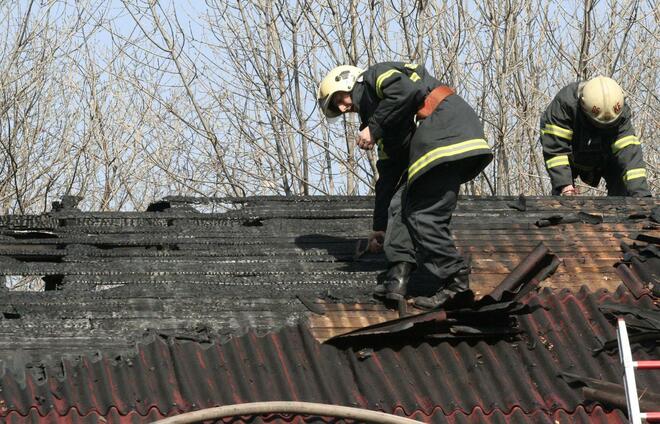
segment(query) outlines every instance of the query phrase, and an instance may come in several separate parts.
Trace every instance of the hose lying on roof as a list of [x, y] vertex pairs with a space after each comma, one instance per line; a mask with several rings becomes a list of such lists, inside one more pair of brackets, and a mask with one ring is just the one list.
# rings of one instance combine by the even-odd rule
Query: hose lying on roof
[[381, 424], [421, 424], [418, 421], [386, 413], [350, 407], [306, 402], [284, 401], [273, 401], [271, 402], [260, 402], [239, 404], [216, 407], [186, 413], [156, 421], [151, 424], [188, 424], [208, 420], [247, 415], [260, 415], [274, 413], [281, 413], [301, 415], [313, 415], [318, 416], [350, 419], [362, 422]]

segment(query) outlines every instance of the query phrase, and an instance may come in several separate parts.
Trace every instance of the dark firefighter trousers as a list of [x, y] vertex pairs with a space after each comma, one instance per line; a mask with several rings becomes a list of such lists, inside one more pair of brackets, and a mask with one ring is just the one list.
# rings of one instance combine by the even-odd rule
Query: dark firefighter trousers
[[389, 263], [404, 262], [416, 263], [418, 268], [426, 270], [438, 278], [440, 283], [468, 266], [456, 249], [449, 226], [453, 212], [456, 206], [460, 183], [458, 173], [450, 171], [456, 164], [449, 163], [436, 166], [418, 179], [410, 186], [403, 184], [397, 191], [391, 201], [388, 212], [389, 216], [384, 245], [385, 254]]

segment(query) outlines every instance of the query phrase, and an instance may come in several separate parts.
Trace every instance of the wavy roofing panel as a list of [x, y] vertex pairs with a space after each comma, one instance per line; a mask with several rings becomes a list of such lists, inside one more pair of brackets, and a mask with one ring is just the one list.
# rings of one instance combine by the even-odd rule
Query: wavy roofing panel
[[[152, 340], [138, 346], [137, 355], [130, 357], [84, 357], [78, 362], [63, 360], [60, 377], [48, 375], [48, 370], [39, 376], [29, 375], [23, 384], [10, 373], [5, 373], [0, 383], [5, 418], [13, 414], [28, 416], [36, 410], [40, 416], [104, 415], [113, 414], [129, 417], [136, 413], [143, 417], [157, 412], [166, 415], [220, 405], [271, 400], [295, 400], [353, 406], [393, 413], [398, 411], [407, 416], [432, 416], [473, 415], [475, 408], [490, 416], [502, 416], [505, 421], [515, 420], [517, 410], [528, 416], [538, 414], [550, 416], [562, 413], [571, 416], [583, 409], [590, 415], [595, 405], [585, 400], [579, 388], [573, 388], [557, 376], [565, 372], [617, 383], [621, 374], [618, 355], [605, 352], [593, 354], [603, 340], [615, 336], [615, 329], [597, 308], [610, 301], [653, 309], [652, 299], [646, 296], [638, 300], [626, 293], [562, 293], [558, 295], [548, 292], [528, 295], [527, 302], [535, 308], [531, 314], [519, 317], [524, 336], [518, 341], [437, 342], [425, 340], [404, 340], [393, 338], [386, 347], [377, 348], [367, 355], [361, 355], [354, 349], [320, 345], [303, 325], [260, 337], [252, 332], [222, 344], [216, 342], [202, 343], [152, 335]], [[660, 387], [660, 376], [648, 374], [638, 376], [639, 389]], [[635, 350], [635, 357], [640, 360], [660, 357], [660, 346]]]
[[[600, 423], [605, 424], [625, 424], [629, 422], [620, 411], [609, 412], [597, 407], [589, 412], [579, 407], [575, 412], [569, 413], [561, 410], [551, 414], [539, 411], [531, 413], [526, 413], [519, 408], [515, 408], [507, 414], [498, 411], [488, 414], [483, 412], [479, 407], [467, 414], [459, 411], [446, 417], [439, 409], [429, 416], [418, 412], [409, 417], [422, 422], [449, 424], [471, 424], [487, 422], [493, 424], [555, 424], [559, 423], [566, 424]], [[63, 417], [55, 413], [51, 413], [45, 416], [40, 416], [35, 410], [31, 410], [27, 417], [13, 412], [5, 417], [7, 424], [41, 423], [64, 424], [96, 424], [103, 422], [122, 424], [142, 424], [167, 417], [154, 409], [146, 416], [133, 413], [126, 415], [120, 415], [115, 408], [104, 415], [93, 413], [86, 415], [80, 415], [73, 409], [69, 415]], [[286, 416], [274, 414], [269, 416], [259, 417], [249, 417], [227, 418], [222, 422], [231, 423], [296, 423], [325, 422], [329, 423], [338, 421], [325, 417], [312, 417]], [[402, 415], [402, 411], [396, 411], [398, 415]]]

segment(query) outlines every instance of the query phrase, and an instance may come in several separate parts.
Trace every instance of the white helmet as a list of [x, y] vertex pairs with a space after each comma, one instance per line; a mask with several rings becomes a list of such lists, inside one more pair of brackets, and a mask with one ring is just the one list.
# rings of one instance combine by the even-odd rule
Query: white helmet
[[623, 91], [616, 81], [610, 78], [603, 76], [598, 76], [587, 81], [582, 88], [580, 95], [580, 102], [582, 109], [585, 114], [592, 122], [598, 126], [609, 126], [616, 122], [620, 116], [624, 105], [624, 96]]
[[342, 113], [334, 107], [331, 103], [333, 95], [338, 92], [350, 92], [358, 78], [364, 71], [358, 67], [347, 65], [343, 65], [332, 69], [320, 83], [317, 95], [317, 100], [322, 113], [330, 119], [338, 116]]

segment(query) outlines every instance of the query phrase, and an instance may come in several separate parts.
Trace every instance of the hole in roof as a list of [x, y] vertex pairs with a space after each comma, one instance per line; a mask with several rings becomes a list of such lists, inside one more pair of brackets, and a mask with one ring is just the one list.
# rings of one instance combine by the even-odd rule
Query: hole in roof
[[4, 286], [8, 289], [12, 291], [25, 291], [27, 292], [44, 291], [45, 286], [45, 282], [42, 276], [26, 275], [28, 276], [20, 275], [4, 275]]
[[261, 218], [255, 218], [253, 219], [248, 219], [244, 221], [243, 221], [242, 225], [248, 227], [259, 227], [264, 225]]
[[194, 210], [201, 213], [223, 213], [231, 211], [239, 210], [243, 208], [243, 204], [223, 201], [211, 201], [207, 203], [201, 203], [191, 204]]
[[61, 289], [64, 275], [58, 274], [40, 276], [36, 275], [10, 275], [0, 276], [0, 283], [4, 282], [4, 287], [12, 291], [19, 291], [32, 292], [58, 290]]
[[235, 198], [209, 197], [168, 196], [166, 196], [161, 201], [155, 202], [151, 205], [152, 210], [182, 210], [191, 209], [200, 213], [222, 213], [239, 210], [244, 207], [244, 202], [240, 199]]
[[16, 255], [16, 256], [12, 258], [19, 262], [24, 263], [62, 263], [62, 256], [48, 255], [42, 255], [34, 254], [32, 255], [28, 255], [20, 256]]
[[45, 291], [58, 290], [62, 289], [62, 282], [65, 276], [61, 274], [56, 274], [54, 275], [46, 275], [42, 277], [45, 283], [44, 288]]
[[53, 232], [47, 231], [23, 230], [13, 230], [9, 235], [15, 239], [21, 239], [19, 240], [30, 239], [39, 239], [54, 238], [58, 238], [58, 235]]

